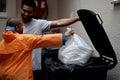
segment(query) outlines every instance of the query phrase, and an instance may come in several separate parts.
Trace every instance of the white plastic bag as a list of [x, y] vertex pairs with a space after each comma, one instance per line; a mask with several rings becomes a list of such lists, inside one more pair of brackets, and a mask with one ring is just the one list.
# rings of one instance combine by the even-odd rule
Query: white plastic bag
[[65, 46], [63, 46], [59, 49], [58, 56], [59, 60], [65, 64], [84, 64], [89, 60], [92, 55], [93, 50], [81, 37], [76, 34], [74, 34], [74, 35], [70, 37], [70, 39], [66, 42]]

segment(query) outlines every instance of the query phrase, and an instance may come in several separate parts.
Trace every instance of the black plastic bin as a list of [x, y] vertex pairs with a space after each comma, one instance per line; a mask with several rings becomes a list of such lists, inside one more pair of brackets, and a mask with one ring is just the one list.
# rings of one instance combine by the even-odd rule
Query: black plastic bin
[[[107, 71], [114, 68], [116, 66], [117, 62], [116, 56], [114, 51], [109, 40], [107, 35], [102, 25], [103, 21], [101, 19], [99, 15], [90, 10], [82, 9], [77, 11], [78, 15], [79, 16], [82, 23], [88, 35], [96, 50], [99, 52], [100, 56], [99, 58], [93, 58], [89, 60], [87, 64], [83, 65], [84, 66], [70, 64], [68, 65], [64, 64], [58, 60], [57, 55], [59, 49], [54, 50], [50, 50], [46, 49], [47, 50], [43, 53], [46, 54], [42, 56], [44, 56], [43, 65], [45, 72], [46, 80], [106, 80], [107, 75]], [[52, 55], [54, 52], [54, 57], [52, 56], [50, 56], [50, 54]]]

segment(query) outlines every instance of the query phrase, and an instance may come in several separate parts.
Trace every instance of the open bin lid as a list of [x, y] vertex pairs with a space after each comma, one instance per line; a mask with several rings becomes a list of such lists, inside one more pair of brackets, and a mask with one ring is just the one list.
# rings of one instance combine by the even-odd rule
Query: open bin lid
[[117, 63], [117, 59], [114, 51], [111, 44], [105, 31], [102, 25], [103, 22], [99, 15], [100, 14], [97, 14], [90, 10], [85, 9], [81, 9], [77, 11], [78, 15], [79, 16], [82, 23], [87, 33], [95, 48], [99, 53], [101, 58], [105, 59], [109, 61], [110, 61], [109, 69], [110, 67], [110, 69], [114, 67], [115, 67], [115, 66]]

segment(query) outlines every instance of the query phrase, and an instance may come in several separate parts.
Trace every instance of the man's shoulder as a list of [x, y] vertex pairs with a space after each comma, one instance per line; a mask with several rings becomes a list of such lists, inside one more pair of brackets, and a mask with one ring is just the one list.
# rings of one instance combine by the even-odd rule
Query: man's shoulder
[[36, 21], [45, 22], [46, 21], [47, 22], [49, 20], [42, 19], [38, 19], [32, 18], [32, 21]]

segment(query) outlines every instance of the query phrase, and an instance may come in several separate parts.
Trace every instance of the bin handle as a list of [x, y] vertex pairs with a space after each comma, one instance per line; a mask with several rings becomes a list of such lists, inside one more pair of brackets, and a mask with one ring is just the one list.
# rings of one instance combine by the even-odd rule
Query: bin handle
[[99, 14], [96, 14], [101, 22], [100, 24], [103, 24], [103, 22]]

